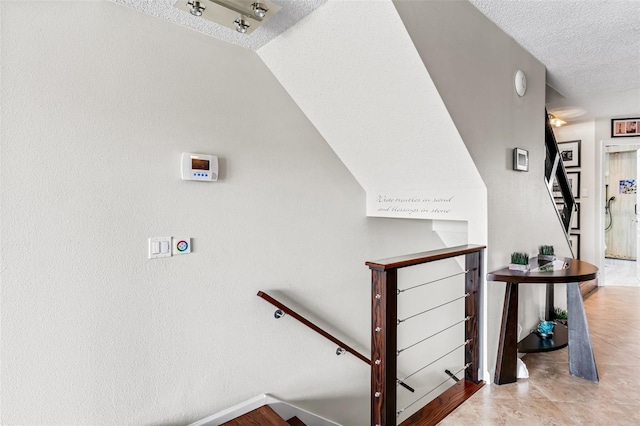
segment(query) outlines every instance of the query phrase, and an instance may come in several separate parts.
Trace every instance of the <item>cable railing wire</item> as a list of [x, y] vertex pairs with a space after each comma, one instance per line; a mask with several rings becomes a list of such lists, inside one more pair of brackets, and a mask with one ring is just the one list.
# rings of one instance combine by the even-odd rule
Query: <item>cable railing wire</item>
[[462, 275], [466, 274], [471, 271], [469, 270], [465, 270], [465, 271], [448, 276], [444, 277], [431, 281], [414, 286], [403, 289], [399, 289], [397, 290], [397, 294], [401, 294], [401, 293], [427, 285], [431, 284], [451, 278]]
[[455, 351], [465, 346], [471, 342], [473, 340], [469, 339], [468, 338], [465, 342], [443, 355], [424, 366], [412, 373], [408, 375], [402, 379], [396, 379], [398, 380], [398, 384], [400, 384], [409, 378], [432, 365], [436, 362], [440, 360], [449, 355]]
[[464, 293], [466, 294], [462, 296], [451, 300], [442, 304], [423, 311], [410, 316], [403, 319], [397, 320], [397, 324], [400, 325], [401, 323], [418, 316], [429, 312], [457, 301], [465, 298], [471, 295], [471, 293]]
[[462, 320], [455, 323], [429, 336], [416, 342], [411, 345], [399, 350], [398, 350], [396, 355], [400, 355], [403, 351], [407, 350], [427, 340], [455, 326], [465, 322], [474, 317], [472, 316], [467, 316]]
[[[448, 378], [439, 384], [423, 395], [418, 398], [413, 402], [405, 407], [396, 412], [396, 416], [398, 417], [402, 413], [408, 409], [419, 401], [424, 398], [435, 390], [437, 389], [448, 381], [453, 379], [449, 376]], [[473, 364], [470, 362], [463, 367], [461, 369], [454, 373], [454, 375], [456, 375], [465, 370], [470, 366]]]

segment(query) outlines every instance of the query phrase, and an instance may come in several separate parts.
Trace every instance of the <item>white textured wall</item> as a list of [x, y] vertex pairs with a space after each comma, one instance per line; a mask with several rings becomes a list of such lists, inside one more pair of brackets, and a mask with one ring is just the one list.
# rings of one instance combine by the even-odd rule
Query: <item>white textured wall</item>
[[[488, 244], [487, 259], [489, 271], [507, 265], [511, 252], [518, 251], [536, 254], [538, 245], [551, 243], [559, 254], [570, 253], [554, 205], [543, 182], [545, 154], [544, 133], [545, 67], [492, 23], [467, 1], [393, 1], [400, 15], [487, 187], [488, 201]], [[488, 283], [488, 361], [493, 371], [504, 297], [504, 283]], [[520, 291], [519, 322], [524, 331], [520, 338], [536, 324], [544, 309], [544, 288], [523, 287]], [[512, 171], [512, 150], [517, 147], [529, 150], [529, 173]], [[519, 68], [527, 75], [528, 88], [525, 97], [518, 97], [514, 89], [514, 75]]]
[[[2, 395], [0, 424], [8, 425], [51, 424], [185, 424], [266, 391], [347, 425], [368, 424], [369, 369], [355, 357], [333, 355], [335, 347], [290, 319], [272, 320], [273, 308], [254, 294], [260, 289], [285, 296], [320, 323], [365, 353], [369, 350], [370, 277], [364, 261], [442, 246], [431, 230], [430, 222], [366, 218], [364, 191], [254, 52], [235, 47], [109, 2], [5, 2], [0, 2], [2, 55], [0, 177], [2, 311]], [[216, 183], [183, 182], [179, 178], [179, 157], [185, 151], [214, 153], [221, 157], [221, 180]], [[147, 260], [147, 237], [169, 235], [192, 236], [194, 253], [169, 259]]]

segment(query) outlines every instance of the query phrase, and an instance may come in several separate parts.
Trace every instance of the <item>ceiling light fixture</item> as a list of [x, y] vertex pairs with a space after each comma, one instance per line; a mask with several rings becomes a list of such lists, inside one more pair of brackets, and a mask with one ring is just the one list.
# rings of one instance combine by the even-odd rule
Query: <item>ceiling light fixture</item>
[[265, 17], [265, 16], [268, 11], [268, 9], [263, 6], [261, 2], [256, 2], [250, 5], [253, 11], [253, 15], [256, 17], [261, 19]]
[[271, 0], [173, 0], [176, 8], [192, 15], [236, 31], [242, 34], [249, 35], [266, 23], [282, 8]]
[[190, 0], [186, 3], [190, 6], [191, 6], [190, 11], [190, 13], [195, 16], [202, 16], [202, 14], [206, 7], [202, 5], [201, 5], [200, 1], [194, 0]]
[[548, 115], [550, 124], [555, 127], [561, 127], [561, 126], [566, 124], [566, 121], [563, 120], [549, 113]]
[[243, 34], [246, 33], [250, 25], [244, 18], [240, 17], [234, 21], [236, 31]]

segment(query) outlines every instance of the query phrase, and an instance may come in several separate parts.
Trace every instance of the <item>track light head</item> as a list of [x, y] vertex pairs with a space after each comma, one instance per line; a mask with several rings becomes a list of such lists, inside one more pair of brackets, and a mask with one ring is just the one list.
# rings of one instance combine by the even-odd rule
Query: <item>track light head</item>
[[241, 17], [234, 21], [236, 31], [243, 34], [247, 32], [247, 31], [250, 26], [250, 24]]
[[261, 19], [264, 18], [268, 10], [263, 4], [259, 2], [254, 2], [256, 3], [251, 4], [252, 12], [253, 10], [253, 15]]
[[187, 4], [192, 7], [190, 9], [190, 13], [195, 16], [202, 16], [202, 14], [206, 7], [202, 5], [200, 1], [194, 0], [187, 0]]

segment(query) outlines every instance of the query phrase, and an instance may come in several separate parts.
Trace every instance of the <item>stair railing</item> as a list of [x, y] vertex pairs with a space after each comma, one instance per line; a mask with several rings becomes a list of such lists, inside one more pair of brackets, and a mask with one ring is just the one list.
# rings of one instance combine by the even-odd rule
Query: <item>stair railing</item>
[[[309, 328], [337, 345], [336, 355], [340, 355], [346, 352], [348, 352], [369, 365], [371, 365], [371, 360], [356, 350], [307, 319], [292, 309], [262, 291], [258, 291], [257, 296], [260, 297], [279, 309], [274, 312], [274, 317], [277, 319], [281, 318], [286, 314], [294, 318]], [[413, 393], [414, 389], [403, 381], [397, 380], [398, 384]]]
[[[372, 273], [372, 333], [371, 396], [371, 426], [387, 426], [396, 425], [398, 417], [407, 409], [417, 403], [450, 380], [455, 380], [455, 384], [423, 406], [401, 423], [401, 426], [414, 425], [435, 425], [482, 387], [484, 383], [478, 379], [479, 359], [479, 319], [481, 284], [483, 277], [483, 258], [484, 246], [468, 245], [375, 261], [366, 262]], [[400, 290], [398, 284], [398, 270], [437, 261], [458, 257], [465, 256], [465, 270], [458, 275], [465, 275], [464, 295], [444, 304], [452, 303], [459, 299], [464, 299], [464, 318], [459, 322], [446, 317], [442, 320], [447, 326], [436, 333], [402, 349], [398, 349], [398, 327], [406, 320], [398, 319], [398, 302], [403, 293], [409, 290], [449, 278], [448, 277]], [[405, 407], [397, 409], [397, 359], [401, 352], [429, 340], [437, 334], [452, 328], [464, 322], [464, 342], [438, 359], [442, 358], [460, 348], [464, 348], [464, 365], [454, 372], [445, 370], [448, 377], [441, 383]], [[439, 354], [438, 348], [430, 348], [425, 357], [435, 352]], [[441, 305], [422, 311], [425, 312], [440, 308]], [[463, 374], [463, 379], [458, 379], [457, 374]]]
[[[545, 163], [545, 180], [548, 189], [554, 201], [557, 213], [568, 241], [571, 224], [573, 215], [577, 214], [577, 205], [565, 169], [554, 133], [547, 112], [545, 111], [546, 116], [545, 137], [546, 154]], [[572, 252], [575, 256], [577, 252], [571, 247]]]
[[258, 291], [257, 296], [260, 297], [278, 308], [278, 311], [273, 314], [276, 319], [280, 318], [285, 314], [289, 315], [319, 334], [336, 344], [338, 347], [336, 353], [341, 353], [345, 351], [357, 357], [357, 358], [370, 365], [371, 361], [367, 357], [313, 323], [282, 303], [262, 291]]

